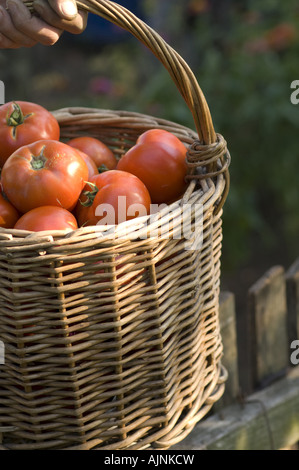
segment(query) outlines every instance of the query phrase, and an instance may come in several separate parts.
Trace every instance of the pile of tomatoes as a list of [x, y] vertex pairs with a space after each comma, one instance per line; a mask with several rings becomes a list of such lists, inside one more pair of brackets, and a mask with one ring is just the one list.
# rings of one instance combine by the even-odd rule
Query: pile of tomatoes
[[[53, 114], [39, 104], [22, 101], [6, 103], [0, 107], [0, 166], [1, 170], [0, 189], [0, 227], [34, 231], [75, 229], [79, 227], [100, 224], [107, 224], [107, 214], [104, 209], [108, 206], [114, 208], [114, 224], [150, 213], [152, 204], [169, 203], [181, 197], [186, 188], [186, 148], [180, 140], [170, 132], [160, 129], [149, 130], [140, 135], [135, 145], [122, 156], [118, 160], [111, 149], [98, 139], [88, 135], [73, 138], [66, 142], [60, 141], [60, 126]], [[124, 205], [121, 220], [119, 208], [120, 201]]]

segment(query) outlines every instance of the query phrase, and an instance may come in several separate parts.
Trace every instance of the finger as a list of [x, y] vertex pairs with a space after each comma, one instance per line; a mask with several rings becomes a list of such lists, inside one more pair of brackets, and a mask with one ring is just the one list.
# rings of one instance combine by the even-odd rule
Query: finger
[[20, 45], [16, 43], [15, 43], [11, 40], [5, 36], [1, 33], [0, 34], [0, 49], [15, 49], [20, 47]]
[[55, 44], [58, 40], [62, 33], [62, 30], [59, 29], [45, 23], [42, 19], [38, 18], [34, 15], [32, 15], [28, 9], [21, 0], [7, 0], [7, 6], [13, 23], [16, 29], [29, 37], [34, 40], [44, 45], [51, 45]]
[[79, 11], [75, 18], [71, 20], [67, 20], [58, 15], [50, 6], [47, 0], [35, 0], [33, 4], [34, 8], [42, 19], [46, 21], [50, 24], [57, 28], [59, 28], [69, 32], [73, 34], [78, 34], [82, 33], [85, 29], [87, 25], [87, 12]]
[[0, 31], [2, 35], [2, 41], [1, 39], [2, 48], [8, 48], [19, 47], [23, 46], [26, 47], [30, 47], [36, 44], [34, 40], [16, 29], [12, 22], [11, 18], [8, 12], [4, 8], [3, 6], [0, 6]]
[[75, 18], [78, 13], [77, 5], [76, 4], [75, 0], [48, 0], [49, 4], [52, 8], [57, 14], [60, 17], [66, 20], [71, 20]]

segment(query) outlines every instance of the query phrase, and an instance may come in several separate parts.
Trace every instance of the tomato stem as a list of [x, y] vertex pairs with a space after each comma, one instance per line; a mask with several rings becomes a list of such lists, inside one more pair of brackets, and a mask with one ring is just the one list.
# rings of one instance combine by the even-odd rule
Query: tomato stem
[[108, 167], [104, 164], [101, 164], [99, 168], [98, 166], [98, 169], [99, 173], [104, 173], [102, 172], [108, 171]]
[[21, 109], [20, 105], [15, 102], [12, 103], [13, 109], [13, 110], [10, 115], [8, 110], [8, 112], [6, 118], [6, 122], [8, 126], [12, 127], [12, 133], [14, 140], [16, 137], [16, 127], [24, 123], [25, 119], [32, 115], [32, 113], [28, 113], [25, 117]]
[[38, 170], [43, 169], [47, 160], [47, 159], [44, 155], [44, 150], [46, 146], [44, 145], [41, 150], [39, 155], [35, 156], [36, 155], [32, 155], [31, 162], [30, 161], [31, 166], [34, 170]]
[[23, 113], [20, 106], [15, 102], [13, 102], [12, 107], [13, 105], [13, 110], [11, 114], [9, 116], [9, 112], [8, 112], [6, 120], [7, 121], [7, 125], [16, 127], [17, 126], [23, 123], [25, 118], [24, 117]]
[[84, 201], [80, 200], [80, 203], [85, 207], [89, 207], [92, 205], [96, 195], [99, 190], [95, 184], [90, 182], [87, 182], [87, 185], [89, 185], [91, 189], [90, 191], [84, 191], [83, 194], [86, 198], [86, 200]]

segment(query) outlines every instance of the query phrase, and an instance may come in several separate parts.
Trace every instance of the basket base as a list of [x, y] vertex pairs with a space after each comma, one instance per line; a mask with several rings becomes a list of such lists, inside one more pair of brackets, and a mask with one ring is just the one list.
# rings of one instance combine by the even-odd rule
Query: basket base
[[[225, 389], [225, 383], [227, 379], [227, 370], [220, 364], [219, 371], [218, 380], [210, 394], [202, 404], [202, 396], [199, 396], [190, 409], [179, 416], [175, 415], [168, 425], [159, 429], [150, 431], [148, 428], [141, 429], [134, 432], [127, 438], [117, 442], [109, 443], [100, 439], [93, 439], [81, 444], [64, 447], [59, 446], [59, 450], [81, 450], [85, 451], [92, 450], [112, 451], [125, 450], [167, 450], [183, 441], [192, 431], [197, 424], [205, 417], [212, 408], [215, 402], [219, 400], [223, 394]], [[16, 427], [0, 427], [0, 429], [6, 436], [3, 443], [0, 442], [0, 450], [58, 450], [54, 442], [32, 443], [34, 442], [9, 442], [9, 431], [13, 432]]]

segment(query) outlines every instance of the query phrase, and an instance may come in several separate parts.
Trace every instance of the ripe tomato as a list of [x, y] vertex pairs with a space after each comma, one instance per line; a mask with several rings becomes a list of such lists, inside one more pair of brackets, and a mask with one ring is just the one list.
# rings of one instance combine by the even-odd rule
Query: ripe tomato
[[20, 215], [16, 209], [0, 192], [0, 227], [7, 228], [13, 228], [18, 219], [19, 219]]
[[88, 168], [88, 180], [93, 176], [100, 173], [99, 172], [98, 169], [94, 161], [90, 156], [83, 152], [78, 149], [76, 149], [80, 154], [80, 155], [84, 160]]
[[78, 225], [75, 216], [70, 212], [60, 207], [52, 206], [40, 206], [33, 209], [22, 215], [16, 223], [14, 228], [16, 229], [32, 231], [58, 230], [62, 230], [69, 229], [74, 230], [78, 228]]
[[148, 190], [139, 178], [129, 173], [117, 170], [111, 170], [95, 176], [86, 185], [82, 193], [75, 209], [75, 213], [79, 226], [100, 224], [107, 225], [112, 225], [150, 213], [151, 200]]
[[74, 138], [68, 141], [67, 144], [82, 151], [91, 157], [94, 161], [100, 173], [101, 172], [107, 170], [115, 169], [117, 165], [117, 160], [111, 149], [98, 139], [88, 136], [79, 136], [81, 137]]
[[141, 179], [148, 189], [153, 203], [167, 203], [179, 198], [184, 192], [187, 186], [185, 179], [187, 170], [186, 159], [186, 154], [187, 150], [183, 143], [174, 135], [166, 130], [154, 129], [144, 132], [138, 139], [136, 143], [127, 153], [122, 156], [117, 165], [117, 169], [129, 172], [135, 175]]
[[13, 153], [6, 162], [2, 170], [1, 177], [3, 189], [9, 200], [20, 212], [24, 213], [36, 207], [48, 205], [59, 206], [71, 211], [75, 206], [86, 181], [88, 180], [88, 169], [86, 164], [80, 155], [76, 150], [65, 144], [57, 141], [45, 140], [41, 140], [27, 146], [22, 147]]
[[171, 146], [175, 146], [179, 150], [185, 155], [187, 150], [183, 143], [172, 133], [161, 129], [151, 129], [146, 131], [139, 136], [136, 142], [137, 144], [150, 143], [156, 143], [161, 145], [163, 144], [167, 144]]
[[38, 104], [22, 101], [10, 102], [0, 106], [0, 140], [1, 144], [0, 151], [0, 167], [2, 167], [9, 156], [20, 147], [43, 139], [59, 140], [60, 136], [60, 127], [58, 122], [54, 116], [47, 110]]

